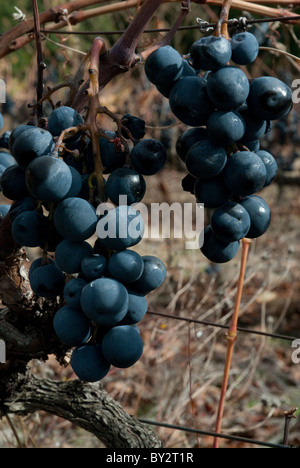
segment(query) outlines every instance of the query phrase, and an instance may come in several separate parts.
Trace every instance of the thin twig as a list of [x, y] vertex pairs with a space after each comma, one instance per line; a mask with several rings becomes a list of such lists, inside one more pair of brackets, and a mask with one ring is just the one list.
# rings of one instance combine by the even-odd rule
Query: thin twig
[[34, 25], [37, 55], [38, 76], [37, 81], [37, 100], [38, 104], [36, 109], [38, 122], [43, 116], [43, 106], [41, 102], [41, 99], [43, 95], [43, 89], [44, 87], [43, 82], [43, 78], [44, 70], [46, 67], [43, 58], [42, 42], [40, 28], [40, 19], [38, 7], [37, 0], [32, 0], [32, 5], [34, 17]]
[[[243, 249], [241, 263], [241, 268], [239, 277], [238, 288], [235, 307], [231, 325], [228, 333], [226, 336], [228, 345], [227, 348], [227, 353], [224, 374], [220, 399], [217, 420], [215, 432], [219, 433], [221, 432], [223, 416], [225, 407], [225, 402], [229, 379], [232, 360], [234, 347], [236, 341], [237, 335], [237, 327], [240, 308], [244, 284], [247, 262], [249, 251], [250, 246], [252, 241], [248, 239], [243, 239]], [[219, 439], [217, 436], [214, 440], [214, 448], [219, 448]]]

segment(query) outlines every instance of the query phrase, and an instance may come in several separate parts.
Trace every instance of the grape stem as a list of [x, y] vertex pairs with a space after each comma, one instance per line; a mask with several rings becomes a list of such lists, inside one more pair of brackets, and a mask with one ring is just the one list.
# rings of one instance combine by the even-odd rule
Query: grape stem
[[219, 37], [224, 37], [229, 40], [230, 38], [228, 30], [228, 22], [230, 10], [231, 6], [232, 6], [233, 0], [224, 0], [220, 16], [220, 19], [217, 26], [216, 35]]
[[[228, 385], [234, 348], [238, 332], [237, 330], [239, 314], [244, 285], [246, 269], [250, 246], [252, 242], [252, 240], [244, 238], [242, 242], [243, 247], [242, 254], [241, 265], [235, 307], [230, 328], [226, 335], [227, 343], [227, 351], [225, 367], [220, 398], [215, 433], [221, 433], [225, 404], [226, 396]], [[219, 438], [215, 437], [213, 448], [219, 448]]]

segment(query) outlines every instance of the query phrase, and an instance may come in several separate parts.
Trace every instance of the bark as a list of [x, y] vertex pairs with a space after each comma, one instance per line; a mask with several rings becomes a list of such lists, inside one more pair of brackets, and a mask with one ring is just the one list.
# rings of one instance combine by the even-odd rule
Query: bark
[[41, 380], [31, 376], [18, 392], [3, 402], [0, 408], [0, 416], [2, 406], [2, 415], [6, 413], [24, 415], [42, 410], [70, 421], [76, 425], [92, 433], [109, 448], [162, 448], [161, 442], [149, 427], [141, 423], [126, 413], [119, 404], [114, 401], [103, 388], [101, 384], [87, 384], [76, 380], [68, 382], [57, 382], [45, 379]]

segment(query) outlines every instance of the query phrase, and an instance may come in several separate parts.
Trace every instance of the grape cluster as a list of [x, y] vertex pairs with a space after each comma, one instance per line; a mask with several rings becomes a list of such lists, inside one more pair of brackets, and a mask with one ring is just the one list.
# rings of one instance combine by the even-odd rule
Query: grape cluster
[[179, 120], [191, 128], [184, 132], [177, 141], [177, 153], [185, 165], [188, 172], [182, 183], [183, 189], [193, 194], [199, 203], [204, 203], [205, 207], [214, 210], [211, 220], [204, 233], [204, 245], [200, 247], [202, 252], [211, 262], [224, 263], [233, 259], [239, 250], [240, 242], [244, 237], [257, 238], [264, 234], [270, 225], [271, 215], [268, 205], [257, 193], [272, 183], [276, 177], [278, 169], [276, 161], [269, 152], [260, 150], [260, 140], [271, 128], [270, 122], [284, 117], [292, 110], [292, 91], [288, 86], [277, 78], [265, 76], [250, 80], [238, 65], [248, 65], [256, 60], [259, 50], [259, 45], [255, 36], [248, 32], [235, 34], [230, 41], [223, 37], [210, 36], [202, 38], [192, 45], [189, 56], [183, 57], [171, 46], [162, 47], [151, 54], [145, 63], [145, 71], [148, 78], [169, 101], [172, 112]]
[[[13, 130], [8, 139], [2, 137], [4, 148], [11, 150], [0, 152], [1, 188], [3, 195], [14, 202], [1, 215], [9, 214], [12, 225], [12, 235], [18, 245], [28, 247], [40, 247], [44, 254], [32, 263], [29, 273], [29, 279], [32, 290], [37, 296], [56, 300], [57, 296], [63, 296], [63, 305], [54, 316], [53, 327], [59, 339], [73, 350], [71, 364], [78, 377], [85, 381], [95, 382], [103, 378], [112, 366], [127, 368], [139, 360], [143, 351], [143, 343], [137, 325], [147, 313], [147, 301], [145, 296], [162, 284], [166, 275], [166, 268], [161, 260], [153, 256], [141, 256], [130, 248], [141, 242], [144, 232], [144, 223], [140, 213], [128, 205], [139, 202], [145, 196], [146, 184], [143, 176], [156, 174], [165, 164], [167, 155], [164, 146], [158, 141], [145, 138], [145, 122], [130, 115], [125, 115], [122, 120], [123, 140], [115, 133], [106, 132], [100, 139], [99, 143], [104, 173], [108, 175], [105, 182], [107, 197], [115, 204], [115, 208], [96, 214], [97, 188], [93, 155], [89, 136], [80, 131], [65, 141], [63, 151], [58, 154], [57, 139], [67, 128], [80, 126], [83, 122], [82, 118], [73, 108], [62, 106], [53, 110], [49, 116], [46, 129], [23, 124]], [[121, 141], [129, 140], [134, 142], [131, 152], [127, 151]], [[127, 196], [127, 205], [118, 204], [121, 196]], [[97, 233], [97, 240], [91, 243], [91, 238]]]

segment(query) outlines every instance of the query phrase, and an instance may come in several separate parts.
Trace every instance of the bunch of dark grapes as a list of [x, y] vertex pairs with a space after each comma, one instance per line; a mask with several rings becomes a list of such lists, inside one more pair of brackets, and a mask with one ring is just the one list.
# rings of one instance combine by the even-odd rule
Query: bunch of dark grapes
[[256, 60], [259, 50], [259, 45], [255, 36], [247, 31], [233, 36], [231, 40], [217, 36], [203, 37], [192, 45], [188, 59], [184, 59], [172, 46], [162, 47], [151, 54], [145, 63], [145, 71], [148, 78], [169, 101], [172, 112], [179, 120], [191, 128], [181, 135], [177, 143], [177, 153], [186, 166], [188, 174], [182, 181], [183, 189], [195, 195], [197, 201], [214, 210], [211, 220], [204, 233], [204, 246], [200, 245], [202, 253], [211, 261], [217, 263], [224, 263], [233, 259], [239, 250], [240, 242], [243, 238], [256, 238], [262, 236], [270, 226], [271, 214], [268, 205], [257, 193], [272, 183], [276, 177], [278, 169], [275, 159], [269, 152], [260, 150], [260, 140], [270, 129], [270, 122], [284, 118], [292, 109], [292, 91], [288, 86], [277, 78], [264, 76], [249, 81], [246, 75], [237, 65], [248, 65]]
[[[64, 305], [55, 314], [53, 323], [54, 329], [59, 339], [73, 350], [71, 362], [74, 371], [81, 380], [95, 382], [106, 376], [111, 366], [126, 368], [135, 364], [141, 357], [143, 350], [143, 342], [137, 325], [147, 313], [146, 295], [162, 285], [166, 275], [166, 268], [161, 260], [153, 256], [141, 256], [130, 248], [140, 243], [144, 233], [144, 221], [140, 214], [129, 205], [142, 201], [147, 187], [143, 176], [156, 174], [165, 164], [167, 155], [164, 146], [158, 141], [145, 138], [145, 121], [126, 114], [122, 120], [123, 142], [130, 140], [135, 143], [127, 153], [117, 134], [108, 132], [100, 138], [99, 144], [104, 173], [109, 175], [105, 182], [107, 199], [112, 201], [116, 208], [98, 215], [96, 210], [98, 193], [92, 148], [87, 135], [79, 132], [64, 142], [63, 152], [57, 153], [57, 138], [67, 129], [84, 123], [82, 118], [73, 108], [62, 106], [55, 108], [49, 116], [46, 129], [23, 124], [2, 137], [0, 158], [1, 188], [4, 196], [14, 202], [4, 209], [3, 216], [8, 215], [12, 223], [12, 234], [18, 246], [39, 247], [43, 250], [43, 255], [32, 263], [29, 273], [30, 284], [33, 292], [43, 298], [53, 299], [63, 295]], [[119, 205], [119, 197], [127, 196], [128, 205]], [[97, 232], [97, 242], [91, 240]]]

